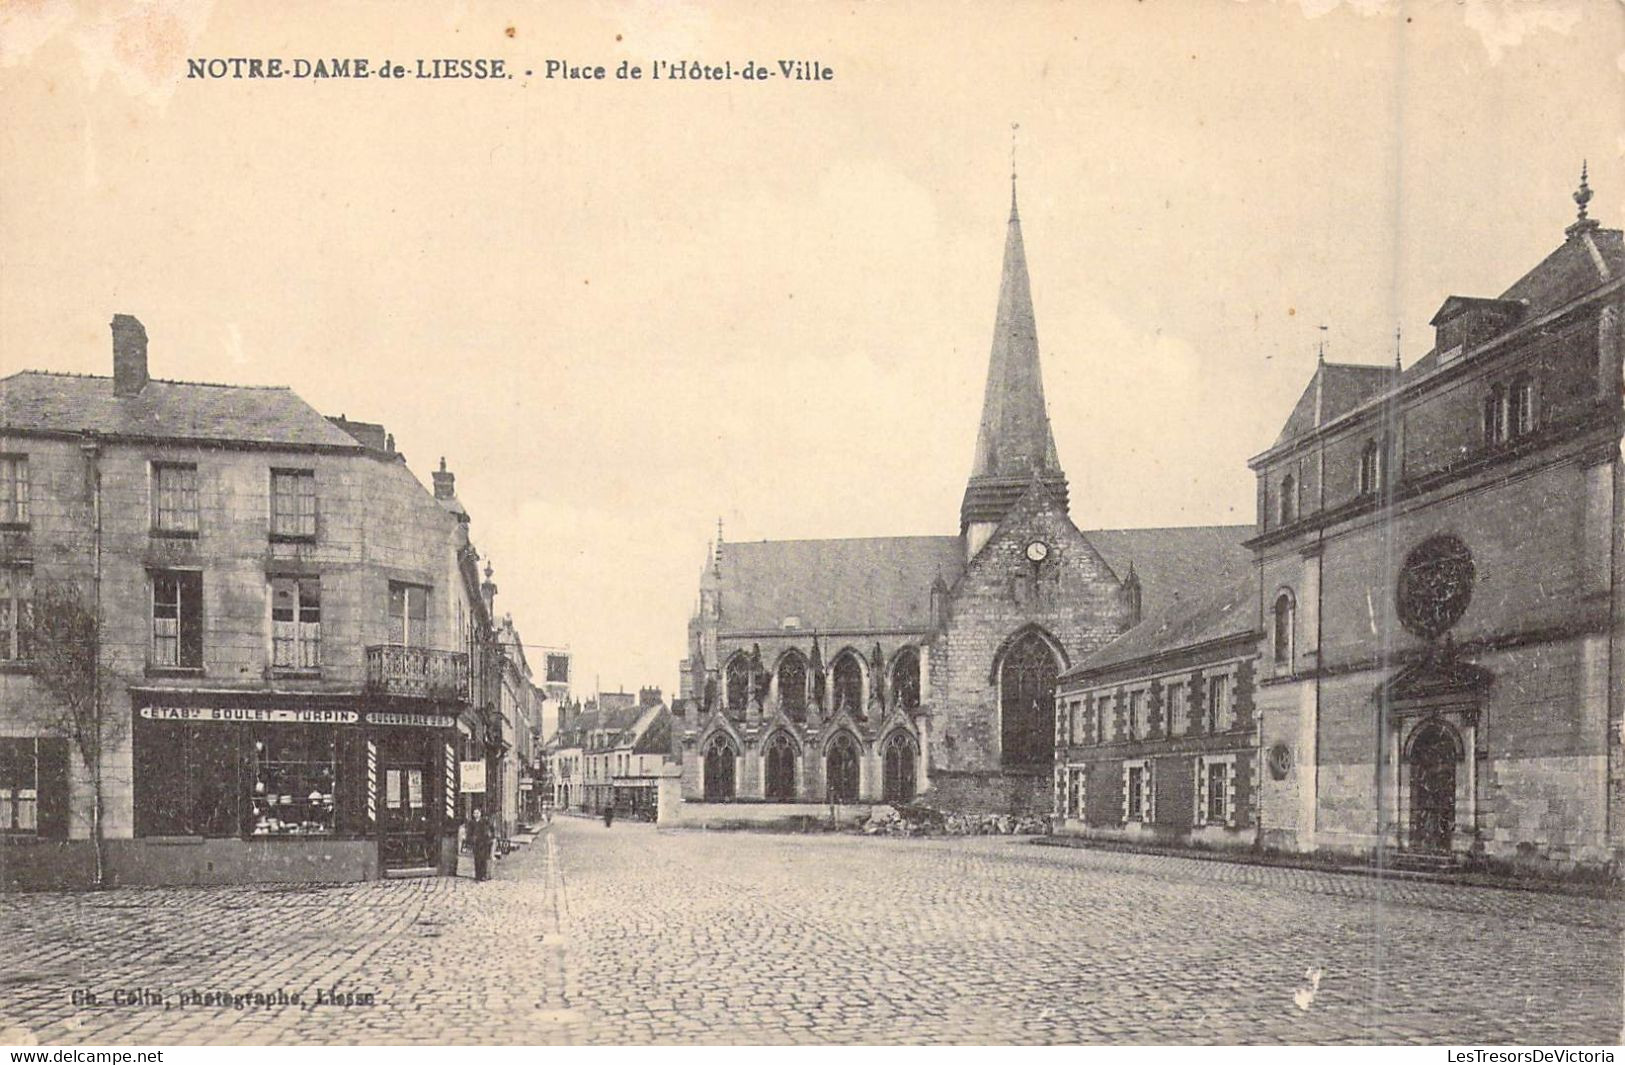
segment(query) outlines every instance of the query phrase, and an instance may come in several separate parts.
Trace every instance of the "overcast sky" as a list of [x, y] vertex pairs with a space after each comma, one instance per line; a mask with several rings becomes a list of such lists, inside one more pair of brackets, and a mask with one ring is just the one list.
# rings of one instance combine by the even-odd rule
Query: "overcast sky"
[[[673, 691], [704, 552], [720, 515], [729, 540], [955, 533], [988, 355], [1009, 196], [1010, 123], [1020, 122], [1020, 198], [1048, 400], [1076, 523], [1087, 528], [1251, 522], [1254, 488], [1245, 460], [1269, 445], [1311, 372], [1321, 323], [1337, 361], [1391, 362], [1398, 327], [1407, 364], [1430, 348], [1428, 320], [1447, 294], [1497, 295], [1562, 240], [1583, 156], [1605, 226], [1625, 220], [1625, 8], [1613, 1], [1378, 5], [1189, 3], [955, 4], [380, 3], [276, 5], [137, 3], [89, 8], [39, 0], [0, 6], [0, 367], [109, 373], [109, 317], [131, 312], [147, 324], [155, 377], [289, 386], [322, 411], [386, 423], [421, 480], [444, 454], [524, 640], [575, 651], [578, 691], [655, 683]], [[505, 58], [512, 81], [185, 81], [186, 57]], [[834, 69], [832, 82], [616, 82], [615, 65], [683, 57], [714, 63], [811, 59]], [[568, 83], [541, 78], [547, 58], [606, 65], [610, 81]]]

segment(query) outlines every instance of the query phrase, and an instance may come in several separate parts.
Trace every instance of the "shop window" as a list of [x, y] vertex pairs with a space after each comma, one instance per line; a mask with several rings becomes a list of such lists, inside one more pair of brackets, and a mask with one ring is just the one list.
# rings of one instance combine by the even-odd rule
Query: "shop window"
[[[291, 726], [264, 728], [254, 735], [252, 835], [314, 835], [333, 834], [335, 826], [335, 739], [332, 729]], [[420, 770], [414, 807], [424, 805], [421, 795], [423, 785]]]
[[0, 567], [0, 662], [26, 661], [30, 656], [29, 642], [33, 624], [32, 575], [28, 569], [21, 567]]
[[276, 538], [313, 539], [316, 535], [316, 478], [313, 470], [271, 470], [272, 503], [271, 534]]
[[202, 574], [194, 571], [161, 571], [153, 574], [151, 580], [152, 610], [152, 665], [160, 667], [196, 669], [202, 668]]
[[427, 600], [429, 589], [423, 586], [392, 581], [389, 586], [390, 598], [389, 608], [390, 642], [395, 646], [427, 647]]
[[241, 803], [243, 783], [240, 749], [240, 727], [232, 724], [192, 724], [138, 720], [134, 740], [134, 767], [136, 835], [195, 835], [217, 837], [237, 836], [242, 832]]
[[67, 838], [68, 761], [68, 741], [63, 737], [0, 737], [0, 835], [14, 835]]
[[0, 455], [0, 524], [20, 525], [29, 523], [29, 480], [27, 455]]
[[197, 468], [194, 464], [154, 463], [152, 467], [153, 511], [153, 527], [155, 531], [173, 534], [196, 534], [199, 528], [198, 509]]
[[273, 666], [278, 669], [313, 670], [321, 667], [321, 625], [320, 580], [315, 578], [279, 578], [272, 581]]

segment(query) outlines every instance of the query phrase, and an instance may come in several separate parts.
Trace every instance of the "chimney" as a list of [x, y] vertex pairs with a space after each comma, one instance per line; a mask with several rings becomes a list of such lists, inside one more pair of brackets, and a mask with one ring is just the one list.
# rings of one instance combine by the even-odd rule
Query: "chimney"
[[653, 687], [640, 687], [639, 696], [639, 708], [646, 708], [660, 704], [663, 700], [663, 693], [659, 686]]
[[147, 354], [147, 334], [141, 322], [133, 316], [125, 314], [115, 314], [112, 319], [114, 395], [119, 397], [138, 395], [149, 381]]
[[434, 495], [436, 499], [443, 500], [455, 499], [455, 475], [447, 470], [446, 461], [442, 455], [439, 469], [432, 473]]

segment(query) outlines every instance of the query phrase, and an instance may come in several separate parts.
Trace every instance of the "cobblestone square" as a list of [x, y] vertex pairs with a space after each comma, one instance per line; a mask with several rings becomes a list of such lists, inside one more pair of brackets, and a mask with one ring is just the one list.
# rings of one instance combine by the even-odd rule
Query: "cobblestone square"
[[[1615, 1043], [1621, 1038], [1622, 942], [1619, 906], [1608, 901], [1109, 852], [1036, 847], [1009, 837], [919, 840], [677, 831], [560, 817], [533, 845], [496, 864], [495, 880], [409, 879], [335, 886], [121, 889], [99, 894], [40, 894], [0, 897], [0, 1039], [69, 1044], [332, 1043], [953, 1043], [1294, 1042]], [[269, 1001], [184, 1004], [184, 993], [262, 993]]]

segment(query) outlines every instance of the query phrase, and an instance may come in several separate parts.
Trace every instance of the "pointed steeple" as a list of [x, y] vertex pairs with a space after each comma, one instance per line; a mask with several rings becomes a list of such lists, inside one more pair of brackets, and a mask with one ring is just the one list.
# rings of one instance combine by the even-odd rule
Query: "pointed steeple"
[[962, 533], [977, 525], [996, 526], [1035, 476], [1040, 478], [1064, 507], [1067, 501], [1067, 482], [1059, 464], [1044, 396], [1035, 321], [1013, 175], [1012, 197], [994, 333], [973, 465], [961, 511]]

